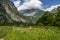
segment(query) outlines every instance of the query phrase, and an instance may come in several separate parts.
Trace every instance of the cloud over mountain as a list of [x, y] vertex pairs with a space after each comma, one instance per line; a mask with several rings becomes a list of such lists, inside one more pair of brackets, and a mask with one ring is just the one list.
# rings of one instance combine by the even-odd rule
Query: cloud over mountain
[[[35, 8], [40, 9], [46, 11], [51, 11], [53, 9], [58, 7], [59, 5], [60, 7], [60, 4], [54, 5], [52, 5], [52, 6], [45, 9], [44, 8], [42, 5], [44, 5], [42, 4], [44, 3], [39, 0], [22, 0], [24, 1], [23, 4], [22, 1], [21, 0], [17, 0], [13, 2], [15, 6], [16, 6], [18, 11], [19, 11], [27, 9], [33, 9], [31, 8], [37, 9]], [[19, 5], [21, 4], [22, 3], [22, 4], [23, 5]]]
[[25, 2], [21, 5], [20, 6], [21, 0], [18, 0], [14, 2], [15, 6], [17, 7], [18, 11], [28, 9], [34, 8], [41, 9], [42, 7], [42, 2], [39, 0], [22, 0]]
[[13, 2], [16, 7], [18, 8], [20, 5], [21, 1], [19, 0]]
[[59, 5], [60, 7], [60, 4], [56, 5], [53, 5], [50, 7], [46, 9], [43, 10], [48, 11], [54, 10], [53, 9], [58, 7]]

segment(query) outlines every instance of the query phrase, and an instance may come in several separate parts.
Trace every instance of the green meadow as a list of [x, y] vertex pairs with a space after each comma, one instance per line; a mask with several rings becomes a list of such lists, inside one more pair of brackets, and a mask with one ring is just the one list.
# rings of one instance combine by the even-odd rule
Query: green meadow
[[34, 26], [30, 27], [32, 26], [22, 27], [10, 26], [0, 26], [0, 39], [5, 40], [60, 40], [60, 27], [54, 26]]

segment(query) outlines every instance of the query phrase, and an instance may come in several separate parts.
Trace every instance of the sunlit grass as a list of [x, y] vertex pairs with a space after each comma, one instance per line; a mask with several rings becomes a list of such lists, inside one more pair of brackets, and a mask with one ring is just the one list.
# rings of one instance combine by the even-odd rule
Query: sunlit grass
[[14, 30], [12, 31], [7, 35], [6, 34], [5, 40], [60, 40], [60, 28], [59, 27], [49, 26], [35, 26], [37, 27], [32, 27], [31, 29], [28, 27], [14, 27]]
[[4, 26], [0, 26], [0, 38], [2, 38], [6, 36], [11, 30], [12, 32], [12, 27]]

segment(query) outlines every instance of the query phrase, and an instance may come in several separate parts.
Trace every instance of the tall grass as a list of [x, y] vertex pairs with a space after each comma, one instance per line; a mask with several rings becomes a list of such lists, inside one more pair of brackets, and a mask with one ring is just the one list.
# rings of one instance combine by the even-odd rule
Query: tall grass
[[5, 40], [60, 40], [59, 36], [60, 38], [60, 29], [57, 27], [40, 27], [38, 28], [31, 28], [33, 29], [25, 28], [21, 28], [14, 30], [5, 37]]
[[4, 26], [0, 26], [0, 38], [2, 38], [8, 34], [12, 29], [12, 27]]

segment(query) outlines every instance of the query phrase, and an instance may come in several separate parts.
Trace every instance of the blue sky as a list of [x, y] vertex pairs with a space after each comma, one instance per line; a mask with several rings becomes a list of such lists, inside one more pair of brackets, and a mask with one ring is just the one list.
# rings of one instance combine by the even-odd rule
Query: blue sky
[[[30, 6], [27, 6], [28, 8], [30, 8], [30, 6], [35, 6], [35, 8], [40, 8], [43, 7], [43, 9], [50, 9], [50, 8], [53, 9], [54, 7], [57, 7], [57, 5], [60, 6], [60, 0], [30, 0], [31, 2], [28, 1], [28, 0], [10, 0], [15, 3], [14, 4], [16, 4], [15, 6], [17, 6], [18, 3], [20, 7], [18, 9], [20, 8], [21, 9], [22, 8], [26, 9], [26, 7], [25, 8], [23, 7], [26, 4], [27, 5], [28, 3], [31, 3], [31, 4], [29, 4]], [[19, 3], [15, 1], [19, 1]], [[36, 3], [37, 4], [37, 6], [34, 3]], [[38, 5], [40, 5], [39, 7], [37, 7]], [[32, 2], [33, 2], [33, 5]], [[21, 6], [21, 5], [23, 5]], [[26, 1], [27, 1], [27, 2]], [[34, 1], [34, 2], [33, 1]], [[40, 2], [40, 3], [39, 3]], [[32, 7], [31, 7], [32, 8]]]
[[51, 7], [52, 5], [56, 5], [60, 4], [60, 0], [41, 0], [43, 4], [44, 8]]

